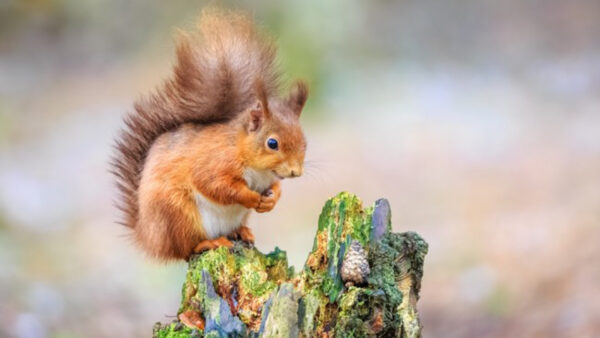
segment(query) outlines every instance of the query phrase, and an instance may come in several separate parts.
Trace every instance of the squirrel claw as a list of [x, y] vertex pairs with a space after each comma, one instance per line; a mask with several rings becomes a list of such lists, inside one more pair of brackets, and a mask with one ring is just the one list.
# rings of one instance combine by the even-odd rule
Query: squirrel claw
[[255, 240], [254, 236], [251, 231], [251, 230], [248, 226], [242, 225], [232, 233], [229, 237], [234, 239], [235, 240], [240, 240], [246, 243], [250, 244], [254, 244], [254, 240]]

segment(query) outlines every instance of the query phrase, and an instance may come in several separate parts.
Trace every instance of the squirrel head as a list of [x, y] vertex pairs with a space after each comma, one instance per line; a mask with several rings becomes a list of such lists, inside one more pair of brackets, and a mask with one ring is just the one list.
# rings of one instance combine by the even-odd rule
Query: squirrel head
[[308, 96], [307, 86], [302, 82], [297, 82], [287, 97], [283, 99], [279, 98], [267, 99], [262, 90], [258, 91], [258, 99], [255, 104], [241, 115], [241, 125], [240, 150], [246, 166], [259, 170], [269, 170], [280, 178], [297, 177], [302, 174], [306, 147], [306, 141], [299, 122], [300, 115]]

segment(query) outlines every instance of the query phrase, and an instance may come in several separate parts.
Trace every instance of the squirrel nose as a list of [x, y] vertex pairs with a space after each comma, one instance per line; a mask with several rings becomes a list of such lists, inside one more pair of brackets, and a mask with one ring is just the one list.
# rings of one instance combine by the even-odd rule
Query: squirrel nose
[[302, 173], [302, 169], [300, 168], [295, 168], [291, 170], [290, 175], [292, 177], [297, 177], [301, 175]]

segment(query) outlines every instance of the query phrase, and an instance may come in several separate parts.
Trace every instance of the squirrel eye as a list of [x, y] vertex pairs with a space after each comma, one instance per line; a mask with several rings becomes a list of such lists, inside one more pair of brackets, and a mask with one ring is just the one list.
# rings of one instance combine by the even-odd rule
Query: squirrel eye
[[277, 140], [273, 138], [269, 138], [267, 141], [267, 145], [270, 149], [275, 150], [279, 149], [278, 148], [278, 142]]

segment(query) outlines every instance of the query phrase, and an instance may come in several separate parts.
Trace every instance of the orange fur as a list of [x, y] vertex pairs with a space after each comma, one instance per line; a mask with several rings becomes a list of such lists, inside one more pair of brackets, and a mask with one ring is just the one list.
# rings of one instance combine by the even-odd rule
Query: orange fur
[[[306, 144], [298, 119], [307, 97], [306, 85], [298, 83], [288, 96], [283, 98], [278, 95], [277, 73], [273, 66], [274, 48], [270, 41], [258, 33], [250, 20], [239, 14], [209, 10], [202, 15], [197, 33], [180, 33], [177, 49], [178, 62], [174, 70], [174, 77], [152, 96], [136, 104], [136, 112], [126, 118], [126, 128], [117, 143], [117, 155], [114, 161], [114, 169], [123, 198], [120, 207], [125, 213], [125, 223], [133, 229], [136, 242], [151, 256], [163, 260], [188, 258], [192, 253], [219, 245], [228, 245], [228, 241], [218, 235], [237, 234], [247, 240], [254, 237], [245, 226], [248, 208], [263, 212], [272, 210], [280, 196], [279, 178], [301, 176]], [[270, 149], [266, 142], [270, 137], [279, 141], [279, 150]]]

